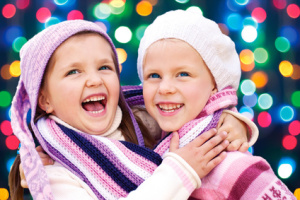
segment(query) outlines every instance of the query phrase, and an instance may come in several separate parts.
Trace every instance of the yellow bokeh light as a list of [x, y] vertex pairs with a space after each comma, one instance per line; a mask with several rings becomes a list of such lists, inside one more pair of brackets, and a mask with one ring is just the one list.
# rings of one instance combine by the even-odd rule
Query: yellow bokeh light
[[245, 49], [241, 51], [240, 54], [240, 59], [243, 64], [248, 65], [254, 62], [254, 54], [251, 50], [247, 49]]
[[291, 78], [295, 80], [300, 79], [300, 66], [296, 64], [294, 64], [293, 67], [293, 75], [292, 73]]
[[5, 188], [0, 188], [0, 200], [7, 200], [9, 197], [9, 193], [7, 189]]
[[136, 12], [140, 15], [143, 16], [147, 16], [151, 14], [152, 12], [153, 7], [150, 2], [146, 1], [141, 1], [137, 4], [136, 8]]
[[294, 192], [294, 194], [297, 199], [298, 200], [300, 199], [300, 188], [297, 188]]
[[20, 61], [15, 61], [13, 62], [12, 62], [10, 66], [9, 71], [11, 75], [11, 76], [16, 77], [20, 76], [21, 72], [20, 65]]
[[127, 54], [125, 50], [121, 48], [116, 48], [117, 53], [118, 57], [119, 64], [120, 64], [124, 63], [127, 59]]
[[265, 86], [266, 85], [268, 81], [268, 77], [266, 73], [262, 71], [258, 71], [254, 73], [251, 77], [251, 79], [255, 84], [257, 88], [261, 88]]
[[125, 2], [124, 4], [124, 1], [120, 0], [113, 0], [109, 3], [112, 7], [119, 8], [121, 7], [124, 6]]
[[290, 77], [293, 73], [293, 68], [292, 64], [288, 61], [282, 61], [279, 65], [279, 70], [281, 74], [285, 77]]
[[9, 70], [10, 69], [10, 65], [7, 64], [5, 65], [1, 68], [1, 76], [4, 80], [8, 80], [12, 77]]

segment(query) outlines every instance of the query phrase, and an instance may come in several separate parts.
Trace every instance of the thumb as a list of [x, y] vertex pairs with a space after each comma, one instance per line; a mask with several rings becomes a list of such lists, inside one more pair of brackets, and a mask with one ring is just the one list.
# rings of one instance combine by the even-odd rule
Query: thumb
[[174, 132], [173, 131], [172, 136], [170, 143], [169, 151], [172, 152], [173, 152], [179, 148], [179, 136], [178, 132]]

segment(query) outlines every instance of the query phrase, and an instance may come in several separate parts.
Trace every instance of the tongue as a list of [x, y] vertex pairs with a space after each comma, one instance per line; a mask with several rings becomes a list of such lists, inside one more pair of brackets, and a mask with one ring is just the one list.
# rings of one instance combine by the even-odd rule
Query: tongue
[[88, 111], [99, 111], [105, 108], [104, 107], [100, 102], [87, 102], [89, 103], [84, 103], [83, 106], [84, 109]]

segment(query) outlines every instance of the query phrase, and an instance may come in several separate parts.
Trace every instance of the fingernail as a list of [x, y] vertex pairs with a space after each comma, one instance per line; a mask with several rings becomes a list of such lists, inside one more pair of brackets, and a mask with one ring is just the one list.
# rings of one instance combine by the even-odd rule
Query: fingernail
[[54, 161], [51, 159], [49, 159], [49, 164], [54, 164]]
[[225, 131], [223, 131], [223, 134], [226, 136], [229, 134]]

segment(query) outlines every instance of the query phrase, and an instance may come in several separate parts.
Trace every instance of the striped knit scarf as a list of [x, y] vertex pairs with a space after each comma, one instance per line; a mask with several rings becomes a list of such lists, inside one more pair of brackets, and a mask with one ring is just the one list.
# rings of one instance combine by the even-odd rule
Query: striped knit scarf
[[49, 118], [42, 118], [37, 122], [37, 126], [44, 142], [48, 146], [43, 148], [48, 150], [49, 155], [76, 175], [88, 185], [97, 197], [99, 199], [118, 199], [121, 197], [125, 197], [130, 191], [134, 190], [146, 179], [151, 176], [151, 175], [162, 160], [158, 154], [144, 147], [141, 147], [132, 143], [114, 140], [99, 136], [95, 137], [85, 133], [75, 131], [55, 122], [55, 121]]
[[[171, 135], [167, 135], [156, 147], [153, 151], [128, 142], [114, 140], [103, 137], [94, 137], [88, 134], [72, 130], [60, 124], [49, 118], [42, 118], [36, 123], [43, 140], [43, 143], [47, 145], [48, 152], [53, 158], [75, 174], [88, 185], [99, 199], [116, 199], [127, 196], [130, 191], [134, 190], [153, 173], [156, 168], [162, 161], [161, 156], [168, 152]], [[236, 105], [237, 101], [235, 89], [225, 89], [211, 97], [203, 110], [196, 119], [186, 124], [179, 130], [180, 142], [180, 147], [184, 146], [196, 137], [207, 130], [216, 126], [223, 108]], [[135, 102], [128, 105], [139, 104], [142, 102], [139, 97], [140, 92], [136, 92], [129, 97]]]

